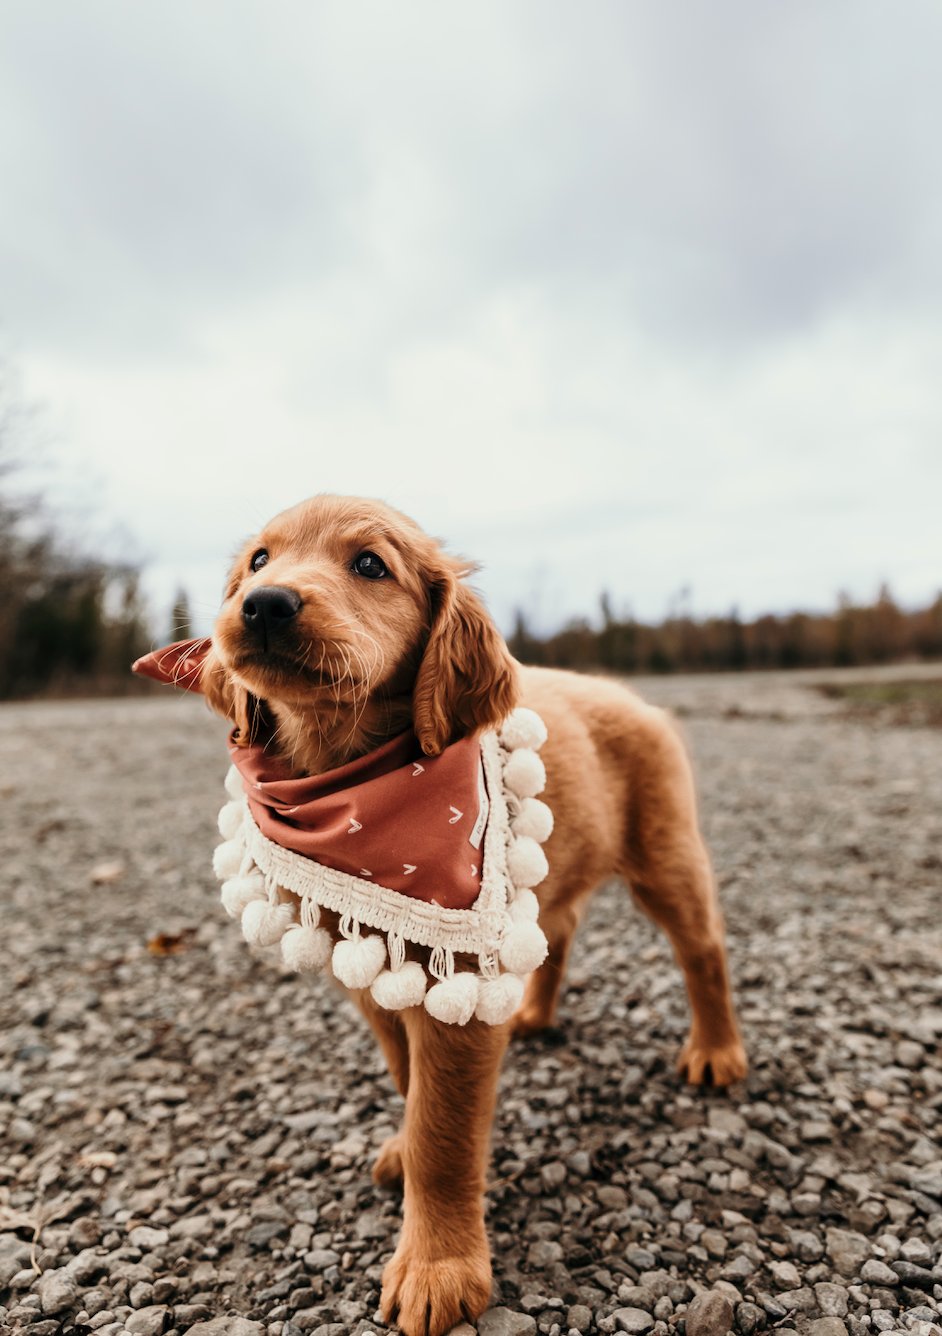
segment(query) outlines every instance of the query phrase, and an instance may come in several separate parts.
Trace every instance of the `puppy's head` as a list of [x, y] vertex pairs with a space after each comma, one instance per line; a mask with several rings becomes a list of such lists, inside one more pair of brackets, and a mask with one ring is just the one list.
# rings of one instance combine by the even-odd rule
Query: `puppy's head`
[[248, 740], [259, 701], [283, 706], [321, 721], [343, 704], [362, 710], [371, 700], [411, 695], [414, 727], [424, 751], [433, 756], [455, 739], [493, 725], [505, 717], [516, 701], [515, 667], [503, 641], [476, 595], [462, 581], [468, 567], [447, 554], [412, 521], [378, 501], [319, 495], [278, 516], [244, 546], [233, 565], [202, 678], [203, 689], [213, 707], [236, 722], [243, 740]]

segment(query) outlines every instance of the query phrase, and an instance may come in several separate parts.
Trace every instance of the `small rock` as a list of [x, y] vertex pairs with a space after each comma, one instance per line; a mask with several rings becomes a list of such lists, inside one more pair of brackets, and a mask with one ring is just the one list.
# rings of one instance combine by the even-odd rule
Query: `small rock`
[[723, 1259], [728, 1249], [728, 1243], [723, 1234], [716, 1230], [704, 1229], [700, 1235], [698, 1242], [707, 1252], [712, 1259]]
[[653, 1328], [655, 1321], [651, 1314], [640, 1308], [634, 1307], [627, 1307], [616, 1310], [612, 1315], [616, 1324], [616, 1330], [629, 1333], [633, 1336], [643, 1336]]
[[932, 1272], [909, 1261], [900, 1259], [893, 1262], [890, 1268], [904, 1285], [926, 1290], [931, 1293], [936, 1280]]
[[531, 1316], [514, 1312], [503, 1307], [489, 1309], [477, 1319], [477, 1324], [479, 1336], [534, 1336], [537, 1331], [536, 1320]]
[[530, 1246], [527, 1256], [527, 1265], [532, 1268], [539, 1269], [547, 1268], [556, 1262], [561, 1261], [564, 1255], [563, 1246], [554, 1240], [539, 1240]]
[[56, 1315], [73, 1306], [77, 1300], [79, 1291], [76, 1281], [65, 1269], [61, 1268], [43, 1273], [36, 1286], [42, 1312], [47, 1315]]
[[824, 1316], [841, 1318], [846, 1316], [848, 1308], [847, 1292], [842, 1286], [829, 1282], [819, 1282], [813, 1287], [819, 1310]]
[[29, 1265], [30, 1261], [30, 1247], [13, 1233], [0, 1234], [0, 1289], [6, 1287], [14, 1275]]
[[570, 1331], [575, 1330], [583, 1334], [588, 1332], [592, 1322], [592, 1310], [584, 1304], [574, 1304], [568, 1310], [566, 1320]]
[[565, 1166], [557, 1160], [542, 1166], [540, 1175], [544, 1188], [551, 1192], [556, 1191], [564, 1184], [567, 1175]]
[[117, 861], [108, 861], [97, 864], [90, 872], [89, 879], [92, 884], [101, 886], [114, 884], [124, 876], [125, 866], [123, 862]]
[[870, 1257], [871, 1250], [869, 1240], [860, 1233], [837, 1228], [828, 1228], [826, 1235], [826, 1244], [827, 1252], [838, 1272], [847, 1277], [856, 1276], [864, 1262]]
[[810, 1288], [802, 1287], [779, 1293], [776, 1297], [781, 1304], [787, 1312], [813, 1312], [816, 1306], [814, 1293]]
[[188, 1328], [187, 1336], [263, 1336], [263, 1327], [261, 1322], [253, 1321], [240, 1317], [217, 1317], [207, 1321], [199, 1322]]
[[785, 1289], [797, 1289], [801, 1283], [800, 1273], [795, 1265], [789, 1261], [775, 1261], [769, 1264], [769, 1269], [776, 1282]]
[[618, 1287], [617, 1295], [622, 1304], [630, 1308], [640, 1308], [652, 1312], [659, 1297], [652, 1289], [646, 1286], [635, 1286], [624, 1284]]
[[766, 1316], [763, 1310], [755, 1304], [748, 1302], [743, 1302], [736, 1307], [736, 1326], [743, 1336], [750, 1336], [766, 1324]]
[[724, 1336], [732, 1329], [734, 1316], [732, 1304], [728, 1298], [715, 1290], [701, 1293], [695, 1296], [688, 1306], [685, 1318], [687, 1336]]
[[899, 1278], [896, 1272], [884, 1263], [876, 1259], [871, 1258], [864, 1262], [860, 1269], [860, 1277], [865, 1283], [883, 1286], [895, 1286], [899, 1284]]
[[168, 1309], [162, 1305], [151, 1305], [137, 1310], [125, 1318], [125, 1327], [132, 1336], [162, 1336], [168, 1315]]
[[828, 1316], [811, 1321], [808, 1328], [808, 1336], [847, 1336], [847, 1331], [844, 1322], [836, 1316]]
[[128, 1240], [131, 1245], [146, 1252], [165, 1246], [169, 1241], [169, 1231], [162, 1229], [157, 1229], [141, 1225], [132, 1229], [128, 1235]]

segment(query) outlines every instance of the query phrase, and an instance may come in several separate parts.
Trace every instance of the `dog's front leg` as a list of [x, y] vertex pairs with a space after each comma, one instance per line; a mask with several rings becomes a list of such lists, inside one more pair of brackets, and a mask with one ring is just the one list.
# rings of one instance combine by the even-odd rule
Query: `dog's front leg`
[[490, 1027], [474, 1020], [466, 1026], [446, 1026], [432, 1019], [420, 1006], [402, 1013], [409, 1046], [409, 1080], [402, 1146], [404, 1177], [404, 1220], [399, 1244], [383, 1275], [382, 1307], [387, 1321], [396, 1320], [405, 1336], [441, 1336], [463, 1319], [472, 1320], [487, 1307], [491, 1286], [490, 1256], [484, 1224], [484, 1192], [491, 1126], [499, 1072], [508, 1037], [508, 1026]]

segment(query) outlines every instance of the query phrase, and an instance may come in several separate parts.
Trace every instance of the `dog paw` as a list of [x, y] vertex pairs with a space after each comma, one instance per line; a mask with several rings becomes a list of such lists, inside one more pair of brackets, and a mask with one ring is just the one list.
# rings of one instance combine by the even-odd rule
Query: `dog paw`
[[511, 1034], [513, 1038], [524, 1038], [539, 1035], [561, 1034], [552, 1017], [546, 1013], [545, 1009], [530, 1005], [525, 1002], [511, 1020]]
[[402, 1145], [402, 1133], [397, 1133], [385, 1141], [381, 1147], [373, 1164], [372, 1173], [373, 1180], [378, 1186], [386, 1188], [401, 1185], [403, 1180]]
[[487, 1247], [485, 1243], [482, 1247], [472, 1247], [466, 1256], [428, 1259], [401, 1244], [384, 1270], [381, 1300], [381, 1307], [386, 1323], [395, 1325], [404, 1336], [442, 1336], [464, 1320], [471, 1323], [488, 1307], [491, 1291], [491, 1267]]
[[738, 1039], [728, 1044], [711, 1046], [696, 1040], [691, 1036], [685, 1044], [677, 1061], [677, 1069], [691, 1084], [700, 1085], [726, 1086], [744, 1078], [748, 1069], [748, 1061], [743, 1046]]

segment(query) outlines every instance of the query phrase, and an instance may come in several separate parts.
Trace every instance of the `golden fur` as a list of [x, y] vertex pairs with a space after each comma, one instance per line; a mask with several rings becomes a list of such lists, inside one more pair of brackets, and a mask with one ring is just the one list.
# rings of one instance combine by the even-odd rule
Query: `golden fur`
[[[638, 903], [668, 935], [685, 978], [692, 1012], [692, 1029], [677, 1064], [691, 1082], [725, 1084], [743, 1077], [747, 1065], [730, 997], [722, 922], [707, 853], [698, 830], [693, 783], [684, 750], [667, 716], [617, 682], [516, 665], [480, 601], [461, 579], [468, 571], [406, 517], [378, 502], [320, 495], [277, 517], [242, 550], [235, 562], [202, 681], [212, 706], [234, 721], [247, 742], [263, 710], [274, 724], [280, 749], [299, 773], [318, 773], [361, 755], [412, 724], [425, 752], [433, 756], [455, 738], [496, 725], [517, 702], [535, 708], [548, 727], [546, 797], [556, 824], [546, 848], [551, 873], [537, 891], [549, 947], [548, 961], [531, 977], [522, 1008], [510, 1026], [442, 1026], [419, 1007], [396, 1014], [380, 1010], [366, 991], [354, 998], [373, 1027], [407, 1108], [401, 1130], [379, 1152], [373, 1175], [381, 1184], [404, 1183], [404, 1223], [398, 1246], [384, 1273], [382, 1308], [407, 1336], [438, 1336], [487, 1307], [492, 1274], [482, 1211], [489, 1138], [499, 1070], [511, 1030], [524, 1035], [552, 1025], [572, 938], [592, 890], [614, 875], [628, 883]], [[242, 602], [255, 590], [274, 585], [296, 591], [302, 603], [280, 643], [259, 648], [243, 627]], [[371, 581], [354, 572], [353, 562], [363, 551], [378, 555], [389, 576]], [[268, 562], [252, 572], [252, 557], [266, 550]]]

